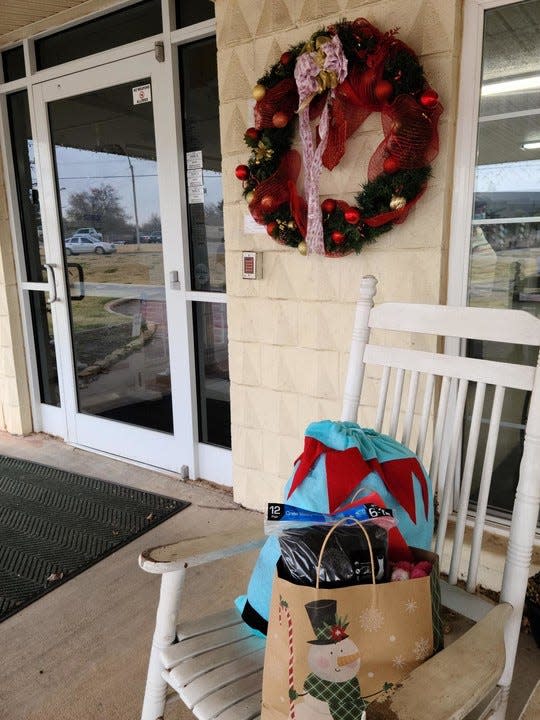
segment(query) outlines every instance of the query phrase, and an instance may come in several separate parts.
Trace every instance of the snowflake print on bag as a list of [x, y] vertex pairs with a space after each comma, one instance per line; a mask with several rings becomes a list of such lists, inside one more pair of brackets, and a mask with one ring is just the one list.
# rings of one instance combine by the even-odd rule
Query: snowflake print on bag
[[417, 604], [416, 600], [412, 599], [409, 599], [405, 604], [405, 609], [408, 614], [410, 614], [414, 613], [417, 609]]
[[419, 638], [415, 643], [413, 651], [414, 656], [417, 661], [422, 661], [430, 657], [433, 652], [433, 648], [432, 643], [425, 638]]
[[384, 625], [384, 617], [382, 611], [377, 608], [371, 607], [363, 610], [360, 614], [359, 619], [362, 629], [368, 632], [376, 632]]

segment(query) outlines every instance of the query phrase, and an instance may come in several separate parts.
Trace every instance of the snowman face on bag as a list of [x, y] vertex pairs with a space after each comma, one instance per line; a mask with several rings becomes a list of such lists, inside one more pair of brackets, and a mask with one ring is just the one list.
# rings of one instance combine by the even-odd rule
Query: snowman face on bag
[[311, 645], [308, 654], [308, 664], [311, 671], [318, 677], [324, 680], [335, 682], [345, 682], [352, 679], [358, 672], [361, 664], [359, 650], [353, 640], [347, 638], [339, 642], [319, 645]]

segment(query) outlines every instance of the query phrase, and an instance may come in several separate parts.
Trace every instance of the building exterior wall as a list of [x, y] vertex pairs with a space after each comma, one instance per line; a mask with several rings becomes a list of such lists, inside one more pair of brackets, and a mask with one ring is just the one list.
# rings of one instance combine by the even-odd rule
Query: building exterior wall
[[[444, 0], [365, 1], [323, 0], [216, 0], [216, 8], [224, 189], [234, 491], [236, 500], [247, 507], [262, 509], [266, 502], [282, 499], [282, 488], [303, 445], [303, 431], [309, 422], [323, 418], [338, 419], [359, 277], [371, 273], [379, 279], [378, 300], [444, 302], [446, 295], [446, 275], [460, 44], [460, 2]], [[427, 192], [411, 212], [407, 220], [356, 256], [334, 259], [300, 255], [296, 250], [278, 245], [265, 234], [245, 235], [244, 223], [247, 207], [233, 169], [250, 155], [242, 137], [252, 122], [251, 90], [259, 77], [292, 45], [307, 39], [315, 30], [342, 18], [352, 20], [362, 16], [384, 31], [399, 26], [399, 37], [418, 54], [429, 82], [438, 91], [444, 111], [439, 124], [440, 146]], [[345, 156], [332, 173], [323, 172], [320, 194], [351, 202], [366, 178], [367, 163], [382, 137], [379, 115], [373, 114], [348, 142]], [[263, 255], [263, 277], [259, 280], [242, 280], [241, 250], [257, 250]]]

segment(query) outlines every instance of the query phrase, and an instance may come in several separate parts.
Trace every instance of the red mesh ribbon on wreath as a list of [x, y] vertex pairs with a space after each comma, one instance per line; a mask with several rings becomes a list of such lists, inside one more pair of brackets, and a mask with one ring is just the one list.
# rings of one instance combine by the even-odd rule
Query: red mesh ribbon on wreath
[[376, 41], [376, 52], [368, 53], [367, 49], [358, 49], [357, 53], [360, 65], [349, 64], [349, 72], [344, 81], [336, 88], [334, 101], [331, 108], [330, 127], [327, 147], [323, 155], [323, 165], [330, 170], [337, 166], [344, 154], [346, 141], [362, 124], [371, 113], [381, 109], [381, 104], [375, 97], [375, 86], [382, 77], [389, 43], [393, 36], [383, 34], [364, 18], [358, 18], [350, 26], [360, 48]]
[[330, 130], [327, 149], [323, 155], [323, 164], [330, 171], [338, 164], [345, 153], [345, 141], [357, 130], [372, 112], [382, 112], [387, 103], [376, 96], [376, 84], [383, 79], [384, 67], [389, 54], [394, 54], [399, 50], [413, 53], [403, 42], [394, 39], [391, 33], [383, 35], [366, 20], [360, 18], [352, 25], [359, 40], [376, 37], [379, 42], [375, 52], [369, 54], [365, 51], [358, 51], [365, 61], [367, 67], [349, 65], [348, 76], [335, 92], [335, 98], [331, 109]]
[[308, 206], [305, 200], [297, 191], [296, 183], [291, 180], [288, 181], [288, 186], [290, 197], [290, 206], [291, 214], [302, 237], [305, 238], [307, 231]]
[[296, 85], [294, 78], [285, 78], [271, 88], [267, 88], [264, 97], [256, 103], [254, 111], [255, 127], [260, 129], [273, 127], [272, 119], [274, 114], [278, 111], [283, 112], [289, 117], [293, 116], [298, 106], [299, 100]]
[[361, 218], [365, 224], [371, 227], [379, 227], [388, 223], [399, 224], [404, 222], [413, 206], [417, 203], [425, 191], [426, 187], [425, 185], [417, 195], [402, 208], [395, 210], [391, 210], [374, 216]]
[[265, 223], [264, 216], [275, 212], [281, 205], [290, 201], [290, 194], [289, 181], [296, 183], [301, 167], [301, 156], [296, 150], [290, 150], [283, 155], [276, 172], [257, 186], [254, 191], [254, 196], [249, 205], [249, 209], [254, 219], [261, 224]]
[[330, 122], [327, 146], [322, 156], [323, 165], [329, 170], [337, 166], [345, 153], [346, 140], [357, 130], [377, 106], [372, 102], [373, 95], [371, 86], [376, 83], [375, 74], [362, 73], [356, 68], [352, 68], [347, 77], [335, 90], [335, 95], [330, 110]]
[[[382, 34], [377, 28], [364, 18], [358, 18], [350, 24], [350, 31], [356, 40], [357, 46], [355, 53], [360, 63], [371, 67], [379, 61], [380, 56], [385, 54], [387, 46], [392, 39], [395, 31]], [[377, 47], [376, 53], [371, 52], [368, 48]], [[335, 31], [335, 26], [330, 26], [330, 29]]]
[[430, 163], [438, 153], [439, 145], [437, 126], [439, 117], [442, 112], [442, 107], [439, 103], [432, 109], [423, 108], [414, 98], [408, 95], [399, 95], [394, 102], [384, 107], [381, 114], [384, 138], [372, 156], [368, 168], [368, 179], [372, 180], [383, 172], [383, 164], [386, 157], [391, 156], [396, 159], [399, 168], [407, 169], [420, 168]]

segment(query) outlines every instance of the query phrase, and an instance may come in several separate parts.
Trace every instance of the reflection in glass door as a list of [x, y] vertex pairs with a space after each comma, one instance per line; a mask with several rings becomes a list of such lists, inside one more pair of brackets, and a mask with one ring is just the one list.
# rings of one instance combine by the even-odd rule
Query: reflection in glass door
[[53, 101], [48, 104], [49, 125], [54, 156], [59, 211], [70, 298], [71, 337], [79, 412], [170, 433], [173, 429], [167, 315], [166, 310], [159, 196], [150, 78], [141, 77], [131, 82]]
[[35, 378], [39, 400], [45, 407], [58, 407], [60, 403], [56, 357], [56, 348], [50, 308], [53, 287], [49, 285], [49, 277], [45, 262], [41, 216], [35, 168], [34, 145], [32, 134], [27, 90], [23, 90], [7, 96], [7, 108], [22, 241], [21, 284], [23, 291], [23, 300], [31, 319], [34, 352], [36, 357]]
[[[539, 72], [540, 36], [533, 20], [540, 17], [540, 0], [527, 0], [486, 10], [484, 17], [482, 68], [474, 191], [472, 206], [468, 283], [468, 304], [480, 307], [505, 307], [524, 310], [538, 316], [540, 312], [540, 155], [538, 121], [540, 106]], [[502, 445], [497, 454], [489, 502], [492, 512], [506, 513], [511, 508], [517, 484], [529, 398], [526, 392], [514, 390], [505, 394], [501, 424]], [[533, 365], [537, 362], [533, 348], [476, 341], [469, 343], [467, 350], [470, 356]], [[480, 473], [479, 467], [473, 496], [478, 496]], [[488, 420], [484, 418], [482, 440], [486, 441]], [[472, 395], [469, 400], [472, 413]]]
[[[183, 124], [183, 142], [185, 155], [191, 279], [191, 287], [195, 293], [192, 302], [195, 352], [197, 366], [199, 442], [224, 448], [231, 448], [230, 384], [228, 358], [228, 328], [227, 319], [222, 178], [217, 71], [217, 51], [215, 38], [210, 37], [180, 46], [178, 56], [180, 70]], [[208, 9], [203, 4], [196, 12], [206, 13]]]

